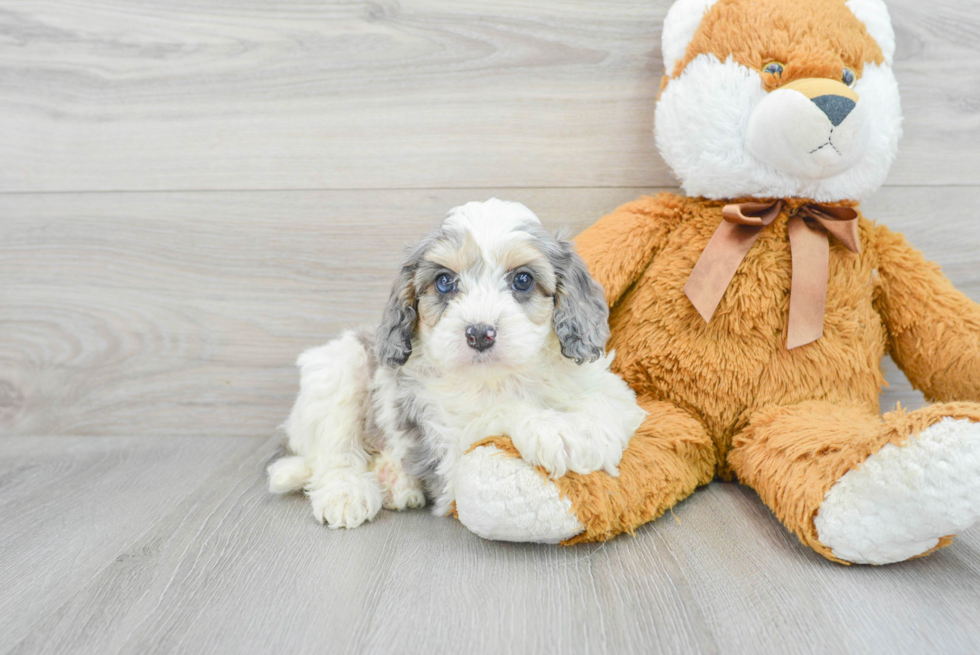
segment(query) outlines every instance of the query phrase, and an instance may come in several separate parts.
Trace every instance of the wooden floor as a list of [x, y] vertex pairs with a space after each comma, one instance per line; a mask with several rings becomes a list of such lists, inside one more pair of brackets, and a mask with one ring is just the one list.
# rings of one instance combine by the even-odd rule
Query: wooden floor
[[[419, 512], [382, 514], [374, 523], [348, 533], [317, 525], [302, 498], [269, 496], [262, 478], [296, 389], [295, 356], [348, 326], [377, 320], [401, 250], [460, 202], [494, 196], [525, 201], [550, 226], [580, 230], [622, 202], [678, 184], [657, 154], [650, 129], [661, 68], [659, 33], [670, 0], [460, 2], [456, 0], [98, 0], [0, 0], [0, 653], [552, 653], [980, 653], [980, 529], [974, 528], [933, 557], [882, 568], [834, 566], [805, 549], [777, 523], [750, 490], [716, 482], [636, 534], [598, 546], [562, 548], [486, 543], [453, 521]], [[974, 300], [980, 299], [980, 6], [974, 0], [888, 0], [898, 39], [895, 69], [903, 94], [905, 138], [885, 187], [862, 207], [866, 215], [904, 232]], [[893, 364], [887, 361], [882, 410], [924, 403]]]
[[0, 452], [0, 553], [0, 651], [18, 653], [750, 653], [978, 653], [980, 647], [980, 533], [975, 529], [935, 556], [890, 567], [842, 567], [815, 555], [787, 533], [746, 487], [715, 482], [657, 522], [606, 544], [566, 548], [486, 542], [453, 521], [422, 512], [384, 513], [374, 522], [354, 531], [331, 531], [317, 524], [301, 496], [275, 497], [266, 492], [262, 471], [278, 447], [265, 437], [11, 437]]

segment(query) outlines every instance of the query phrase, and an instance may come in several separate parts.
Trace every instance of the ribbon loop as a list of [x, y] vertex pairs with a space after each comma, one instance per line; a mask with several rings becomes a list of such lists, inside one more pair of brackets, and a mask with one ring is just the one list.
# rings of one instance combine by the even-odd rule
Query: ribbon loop
[[801, 206], [799, 213], [805, 218], [816, 221], [847, 248], [850, 252], [861, 253], [858, 224], [857, 220], [858, 215], [857, 211], [849, 207], [840, 207], [814, 204]]
[[[853, 253], [860, 253], [858, 214], [854, 208], [810, 203], [791, 211], [788, 228], [793, 266], [787, 336], [787, 350], [816, 341], [822, 336], [829, 274], [829, 233]], [[726, 205], [722, 211], [723, 221], [715, 231], [694, 268], [684, 288], [685, 293], [705, 321], [710, 320], [745, 257], [765, 227], [773, 223], [787, 205], [782, 199], [768, 203], [750, 202]]]
[[783, 209], [784, 204], [781, 199], [770, 203], [754, 203], [750, 202], [738, 204], [732, 204], [724, 206], [722, 212], [723, 218], [729, 222], [743, 225], [766, 226], [772, 223]]

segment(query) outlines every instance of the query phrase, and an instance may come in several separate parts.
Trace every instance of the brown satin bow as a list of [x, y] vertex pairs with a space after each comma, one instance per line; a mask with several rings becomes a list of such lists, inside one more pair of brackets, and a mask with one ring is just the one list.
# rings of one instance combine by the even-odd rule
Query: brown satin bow
[[[857, 212], [849, 207], [809, 203], [790, 211], [788, 226], [792, 263], [792, 273], [787, 344], [789, 350], [815, 341], [822, 337], [829, 271], [829, 249], [828, 232], [838, 239], [851, 252], [860, 253]], [[726, 205], [722, 211], [724, 220], [715, 231], [692, 272], [684, 288], [685, 293], [706, 322], [710, 320], [741, 263], [764, 228], [774, 221], [787, 204], [782, 199], [768, 203], [750, 202]]]

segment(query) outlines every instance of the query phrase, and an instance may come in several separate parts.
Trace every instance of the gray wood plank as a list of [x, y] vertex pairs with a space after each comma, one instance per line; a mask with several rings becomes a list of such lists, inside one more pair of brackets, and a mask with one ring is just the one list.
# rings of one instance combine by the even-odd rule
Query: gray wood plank
[[[114, 544], [104, 550], [102, 566], [92, 573], [67, 569], [77, 538], [58, 538], [70, 525], [54, 511], [37, 513], [35, 543], [51, 551], [33, 564], [31, 575], [61, 580], [56, 602], [21, 597], [18, 631], [1, 633], [0, 651], [16, 653], [306, 653], [339, 652], [713, 653], [976, 652], [980, 639], [980, 530], [972, 528], [949, 548], [929, 558], [887, 567], [846, 567], [829, 563], [803, 547], [777, 523], [749, 489], [719, 482], [701, 490], [658, 521], [608, 543], [568, 548], [487, 542], [466, 531], [458, 522], [419, 511], [399, 514], [384, 511], [375, 522], [353, 531], [331, 531], [315, 523], [302, 496], [273, 497], [265, 491], [263, 468], [277, 450], [273, 441], [205, 439], [206, 448], [216, 445], [228, 455], [188, 497], [174, 498], [142, 532], [126, 528], [142, 504], [157, 506], [166, 493], [130, 485], [131, 504], [90, 517], [87, 530]], [[159, 458], [160, 449], [172, 447], [175, 438], [128, 439], [119, 466], [138, 477], [153, 458], [174, 477], [196, 471], [200, 449], [183, 447], [179, 456]], [[13, 454], [0, 461], [0, 476], [44, 457], [29, 438], [13, 438]], [[31, 492], [39, 506], [58, 501], [73, 488], [67, 477]], [[76, 444], [94, 440], [49, 437], [47, 444]], [[86, 458], [87, 453], [66, 447], [46, 450]], [[0, 558], [0, 576], [9, 575], [10, 560]], [[0, 485], [0, 503], [15, 490]], [[12, 516], [0, 505], [0, 520]]]
[[266, 439], [176, 437], [154, 440], [129, 437], [79, 437], [0, 438], [0, 590], [0, 653], [24, 637], [35, 619], [57, 609], [70, 595], [86, 587], [106, 565], [126, 572], [147, 556], [150, 551], [124, 551], [133, 541], [142, 539], [148, 548], [166, 535], [153, 525], [187, 497], [195, 502], [195, 490], [212, 483], [213, 472], [234, 463]]
[[[415, 240], [457, 203], [494, 194], [523, 201], [538, 212], [548, 226], [569, 225], [575, 233], [617, 205], [643, 193], [642, 189], [537, 190], [529, 189], [492, 190], [0, 195], [0, 408], [0, 434], [116, 434], [165, 435], [188, 431], [216, 435], [268, 435], [284, 420], [296, 389], [295, 357], [305, 348], [319, 344], [342, 329], [377, 320], [403, 247]], [[864, 208], [868, 215], [904, 231], [971, 297], [980, 301], [980, 268], [976, 266], [980, 228], [975, 216], [976, 187], [885, 189]], [[920, 405], [922, 400], [891, 367], [892, 388], [884, 396], [883, 407]]]
[[643, 528], [640, 539], [652, 534], [666, 543], [666, 550], [678, 560], [678, 571], [690, 583], [711, 632], [727, 652], [844, 653], [975, 653], [980, 647], [980, 596], [980, 568], [976, 565], [980, 549], [980, 529], [973, 528], [960, 536], [952, 546], [927, 558], [887, 567], [843, 566], [831, 563], [806, 548], [780, 525], [750, 489], [730, 483], [713, 483], [674, 509], [677, 520], [663, 519]]
[[[618, 0], [598, 4], [553, 0], [465, 3], [448, 0], [369, 1], [269, 0], [146, 3], [120, 0], [86, 3], [2, 0], [0, 6], [0, 161], [0, 191], [484, 187], [664, 186], [676, 183], [655, 150], [650, 129], [661, 70], [660, 29], [671, 0]], [[980, 173], [980, 129], [975, 118], [980, 94], [980, 7], [970, 0], [890, 0], [899, 43], [895, 70], [904, 92], [906, 138], [888, 184], [975, 184]]]
[[[398, 192], [135, 194], [66, 194], [0, 197], [0, 385], [0, 431], [9, 434], [169, 434], [191, 428], [214, 434], [269, 434], [284, 418], [297, 384], [293, 363], [301, 349], [318, 344], [347, 327], [377, 320], [404, 248], [441, 219], [452, 205], [490, 195], [488, 191], [412, 191]], [[515, 195], [535, 206], [551, 226], [566, 222], [582, 225], [638, 193], [633, 190], [607, 190], [594, 193], [526, 190]]]

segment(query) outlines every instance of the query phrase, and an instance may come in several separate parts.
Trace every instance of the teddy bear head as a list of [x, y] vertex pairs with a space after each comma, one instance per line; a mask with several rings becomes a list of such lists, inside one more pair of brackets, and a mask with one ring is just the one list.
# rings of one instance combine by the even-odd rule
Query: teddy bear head
[[896, 154], [902, 119], [897, 84], [891, 68], [895, 39], [887, 8], [882, 0], [678, 0], [669, 10], [663, 27], [662, 42], [665, 72], [656, 111], [656, 141], [661, 154], [679, 178], [686, 194], [714, 199], [803, 197], [825, 202], [862, 199], [881, 187]]

